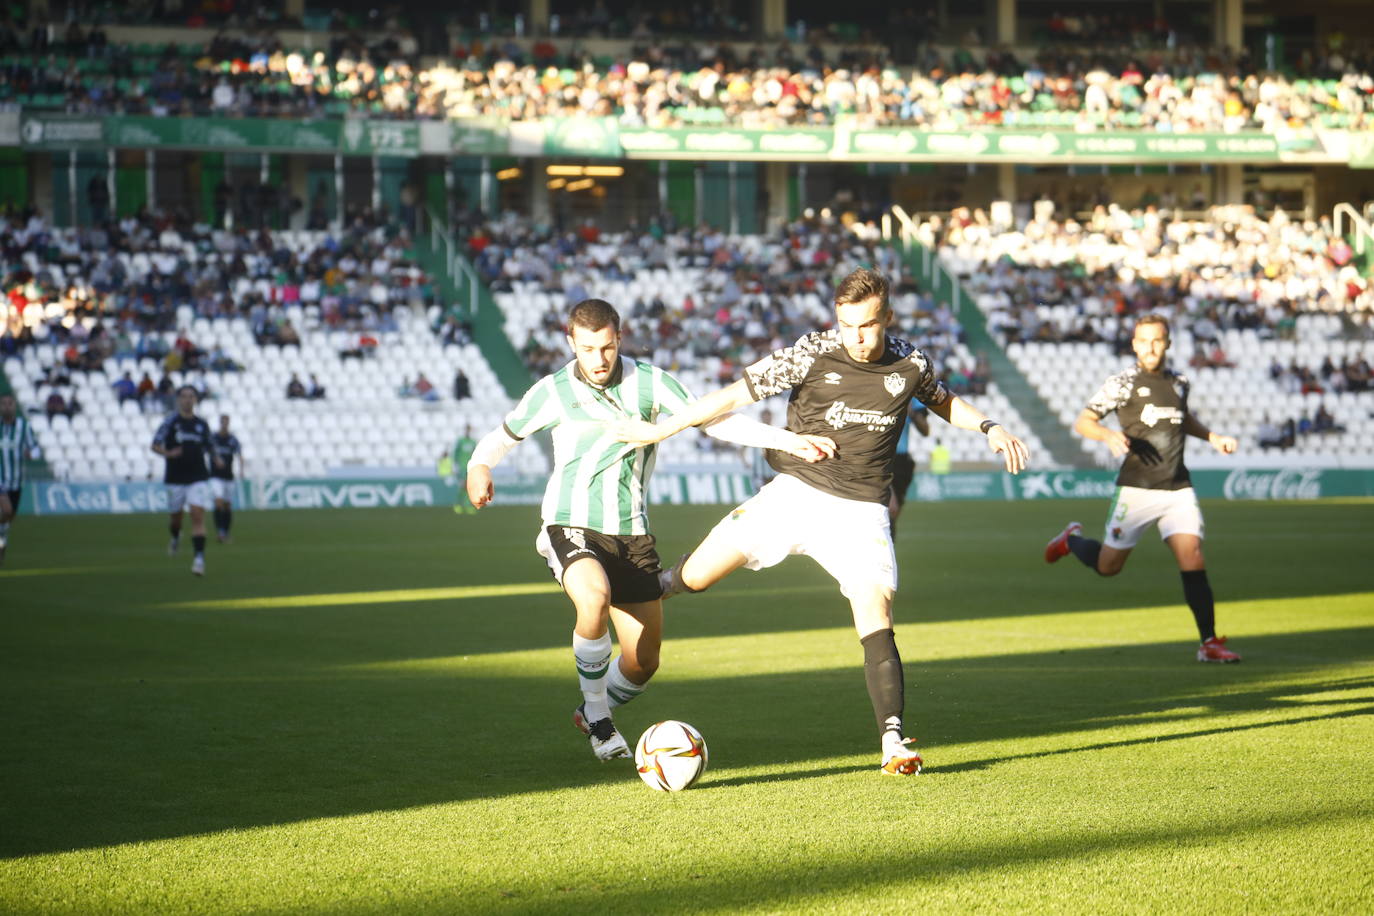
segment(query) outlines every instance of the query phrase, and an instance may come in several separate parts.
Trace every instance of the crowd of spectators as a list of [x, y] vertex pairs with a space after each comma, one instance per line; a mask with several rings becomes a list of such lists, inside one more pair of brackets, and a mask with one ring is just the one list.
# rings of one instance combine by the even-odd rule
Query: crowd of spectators
[[183, 308], [200, 318], [246, 317], [259, 344], [300, 347], [299, 333], [286, 317], [286, 305], [316, 306], [326, 327], [370, 331], [393, 329], [391, 310], [401, 303], [426, 302], [432, 295], [429, 280], [410, 258], [408, 237], [362, 215], [342, 232], [289, 241], [286, 233], [216, 230], [174, 214], [141, 214], [104, 225], [55, 229], [31, 211], [0, 219], [0, 286], [4, 292], [0, 356], [12, 355], [35, 341], [59, 344], [67, 369], [100, 369], [108, 359], [152, 357], [170, 371], [189, 369], [231, 370], [235, 365], [231, 356], [215, 348], [201, 350], [181, 332], [170, 345], [164, 332], [176, 331]]
[[328, 51], [298, 51], [283, 47], [273, 33], [232, 39], [221, 36], [196, 49], [170, 46], [148, 58], [111, 43], [94, 44], [78, 30], [73, 39], [35, 54], [9, 54], [0, 68], [0, 96], [81, 113], [308, 117], [352, 112], [409, 119], [492, 117], [503, 121], [586, 115], [614, 117], [625, 127], [719, 124], [759, 128], [832, 124], [847, 118], [862, 126], [900, 126], [955, 130], [973, 126], [1055, 126], [1083, 130], [1144, 128], [1159, 132], [1263, 130], [1273, 132], [1324, 125], [1363, 129], [1371, 125], [1374, 55], [1368, 48], [1331, 48], [1305, 62], [1301, 79], [1261, 70], [1246, 59], [1203, 46], [1158, 47], [1050, 45], [1025, 58], [1006, 48], [979, 52], [922, 44], [913, 63], [898, 65], [880, 44], [761, 44], [739, 54], [726, 42], [659, 43], [649, 40], [622, 59], [594, 58], [572, 42], [474, 39], [432, 66], [422, 66], [411, 42], [339, 37]]
[[495, 292], [534, 288], [548, 295], [550, 304], [520, 348], [531, 371], [538, 376], [562, 366], [568, 359], [563, 333], [567, 307], [619, 280], [628, 292], [635, 278], [670, 269], [690, 278], [672, 291], [652, 290], [615, 303], [623, 315], [625, 352], [671, 370], [712, 366], [718, 383], [732, 382], [741, 367], [834, 320], [829, 304], [837, 281], [858, 266], [875, 266], [894, 279], [892, 302], [898, 321], [891, 333], [918, 341], [935, 362], [937, 371], [960, 393], [981, 392], [989, 379], [987, 361], [961, 359], [955, 354], [964, 332], [949, 306], [916, 287], [891, 248], [863, 238], [837, 221], [818, 218], [799, 219], [774, 236], [731, 236], [707, 226], [676, 227], [669, 220], [621, 233], [602, 233], [590, 224], [563, 234], [511, 217], [479, 229], [468, 240], [469, 251], [479, 272]]
[[1347, 242], [1333, 233], [1329, 220], [1295, 220], [1278, 210], [1266, 219], [1243, 207], [1213, 209], [1205, 219], [1183, 219], [1154, 207], [1134, 210], [1099, 205], [1087, 220], [1057, 219], [1046, 211], [1017, 225], [996, 222], [983, 210], [956, 209], [948, 218], [932, 217], [919, 228], [924, 241], [948, 251], [989, 315], [989, 326], [1007, 342], [1109, 341], [1128, 354], [1132, 316], [1145, 312], [1164, 312], [1188, 327], [1201, 353], [1190, 354], [1201, 366], [1230, 363], [1220, 343], [1222, 330], [1254, 330], [1263, 338], [1292, 339], [1298, 316], [1305, 312], [1339, 312], [1367, 326], [1374, 309], [1374, 287], [1359, 273]]

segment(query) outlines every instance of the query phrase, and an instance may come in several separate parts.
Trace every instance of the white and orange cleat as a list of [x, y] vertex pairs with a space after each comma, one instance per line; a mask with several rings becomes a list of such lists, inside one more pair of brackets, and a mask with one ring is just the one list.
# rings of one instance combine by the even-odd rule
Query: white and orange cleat
[[892, 775], [909, 776], [918, 774], [922, 771], [923, 759], [915, 749], [915, 739], [902, 739], [885, 748], [884, 757], [880, 770], [883, 775]]
[[1045, 562], [1052, 564], [1070, 553], [1068, 542], [1069, 537], [1075, 535], [1081, 535], [1084, 527], [1078, 522], [1074, 521], [1069, 523], [1061, 532], [1048, 542], [1045, 548]]
[[1241, 656], [1225, 647], [1226, 637], [1219, 637], [1215, 636], [1202, 642], [1197, 651], [1197, 658], [1198, 662], [1219, 663], [1231, 663], [1240, 662]]

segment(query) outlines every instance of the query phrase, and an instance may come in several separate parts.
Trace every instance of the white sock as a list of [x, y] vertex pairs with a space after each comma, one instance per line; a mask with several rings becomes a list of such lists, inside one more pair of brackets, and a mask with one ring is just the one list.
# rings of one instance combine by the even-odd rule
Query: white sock
[[620, 665], [620, 656], [611, 663], [606, 680], [606, 692], [610, 707], [614, 708], [629, 703], [643, 692], [648, 684], [637, 684], [629, 679], [622, 671]]
[[902, 743], [903, 733], [901, 720], [897, 717], [891, 716], [886, 721], [881, 740], [884, 754], [888, 756], [894, 753], [906, 751], [906, 746]]
[[596, 639], [586, 639], [573, 633], [573, 653], [578, 673], [579, 685], [584, 698], [586, 715], [590, 723], [609, 716], [606, 688], [606, 677], [611, 658], [612, 642], [609, 632]]

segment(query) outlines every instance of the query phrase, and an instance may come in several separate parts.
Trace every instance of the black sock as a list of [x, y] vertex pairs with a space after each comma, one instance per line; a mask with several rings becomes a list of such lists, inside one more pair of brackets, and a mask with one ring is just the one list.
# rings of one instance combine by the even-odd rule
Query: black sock
[[1194, 616], [1201, 640], [1205, 641], [1215, 636], [1214, 607], [1213, 595], [1205, 569], [1201, 570], [1181, 571], [1181, 575], [1185, 598]]
[[223, 527], [222, 529], [226, 535], [228, 535], [232, 524], [232, 507], [228, 506], [223, 510]]
[[170, 534], [173, 539], [179, 539], [181, 531], [181, 527], [179, 523], [169, 524]]
[[226, 532], [227, 525], [225, 515], [225, 510], [216, 507], [213, 511], [216, 530], [222, 535]]
[[195, 555], [203, 555], [204, 553], [206, 542], [206, 537], [203, 535], [193, 535], [192, 540]]
[[866, 683], [880, 735], [895, 726], [899, 730], [904, 707], [904, 676], [892, 629], [884, 629], [868, 635], [861, 640], [865, 655], [864, 670]]
[[1096, 572], [1098, 567], [1098, 559], [1103, 545], [1097, 540], [1083, 537], [1079, 535], [1070, 535], [1067, 540], [1068, 547], [1078, 560]]

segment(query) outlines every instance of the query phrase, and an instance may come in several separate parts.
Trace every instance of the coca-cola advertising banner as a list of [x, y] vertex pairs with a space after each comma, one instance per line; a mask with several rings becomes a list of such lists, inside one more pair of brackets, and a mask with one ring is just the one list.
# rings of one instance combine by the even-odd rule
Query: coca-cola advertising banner
[[[910, 495], [917, 500], [934, 501], [961, 499], [1026, 500], [1068, 498], [1111, 498], [1116, 488], [1114, 471], [1028, 471], [1014, 477], [998, 472], [967, 472], [942, 475], [918, 473]], [[1308, 500], [1332, 497], [1374, 496], [1374, 470], [1307, 468], [1239, 468], [1232, 470], [1196, 470], [1189, 473], [1199, 498], [1222, 498], [1230, 500]]]

